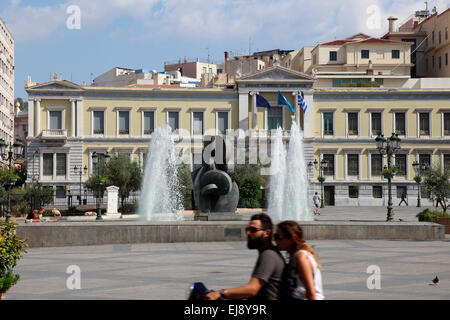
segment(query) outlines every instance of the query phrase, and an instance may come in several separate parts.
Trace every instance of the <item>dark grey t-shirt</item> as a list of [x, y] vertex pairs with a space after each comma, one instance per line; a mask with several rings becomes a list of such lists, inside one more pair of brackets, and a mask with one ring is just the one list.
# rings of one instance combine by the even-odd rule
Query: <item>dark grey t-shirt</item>
[[252, 276], [265, 281], [265, 283], [258, 293], [253, 299], [266, 300], [275, 300], [278, 298], [278, 294], [283, 272], [285, 266], [285, 262], [281, 255], [275, 247], [269, 247], [260, 253], [252, 274]]

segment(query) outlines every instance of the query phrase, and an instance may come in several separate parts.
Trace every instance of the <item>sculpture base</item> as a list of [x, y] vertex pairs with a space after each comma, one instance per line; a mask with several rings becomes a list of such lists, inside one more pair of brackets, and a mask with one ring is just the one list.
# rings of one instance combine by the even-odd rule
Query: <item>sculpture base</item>
[[242, 216], [237, 214], [234, 212], [219, 212], [203, 213], [203, 212], [194, 215], [194, 221], [235, 221], [242, 220]]

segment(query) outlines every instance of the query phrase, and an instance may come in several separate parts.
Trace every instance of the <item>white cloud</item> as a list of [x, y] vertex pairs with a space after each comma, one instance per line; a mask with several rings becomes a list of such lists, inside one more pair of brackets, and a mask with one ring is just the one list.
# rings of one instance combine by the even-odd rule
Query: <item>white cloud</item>
[[[41, 38], [50, 35], [60, 28], [65, 28], [65, 22], [68, 16], [64, 10], [72, 4], [80, 6], [82, 17], [82, 28], [91, 31], [99, 30], [124, 17], [131, 18], [140, 28], [141, 34], [132, 34], [133, 38], [143, 39], [150, 38], [179, 38], [201, 40], [243, 40], [249, 37], [269, 40], [293, 48], [300, 45], [299, 40], [319, 42], [345, 37], [361, 32], [379, 37], [387, 31], [387, 16], [397, 15], [400, 22], [418, 10], [424, 9], [423, 1], [399, 0], [394, 1], [384, 0], [326, 0], [322, 1], [298, 0], [284, 0], [280, 1], [266, 0], [122, 0], [73, 0], [59, 5], [43, 7], [20, 6], [20, 0], [12, 0], [10, 6], [1, 13], [18, 41]], [[380, 29], [370, 29], [367, 24], [368, 19], [367, 8], [372, 5], [377, 5], [380, 9]], [[450, 0], [435, 0], [439, 13], [448, 8]], [[115, 27], [115, 33], [120, 33], [119, 27]]]

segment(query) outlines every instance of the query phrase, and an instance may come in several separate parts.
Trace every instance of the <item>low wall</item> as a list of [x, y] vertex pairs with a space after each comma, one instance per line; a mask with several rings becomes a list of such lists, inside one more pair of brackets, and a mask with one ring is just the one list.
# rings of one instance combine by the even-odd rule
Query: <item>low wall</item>
[[[245, 228], [249, 222], [243, 221], [221, 222], [186, 221], [184, 222], [71, 222], [20, 224], [17, 234], [21, 237], [27, 239], [29, 247], [50, 247], [142, 243], [203, 242], [218, 241], [246, 241]], [[311, 240], [327, 239], [332, 240], [370, 239], [387, 240], [445, 240], [444, 225], [425, 222], [323, 222], [301, 222], [306, 239]]]

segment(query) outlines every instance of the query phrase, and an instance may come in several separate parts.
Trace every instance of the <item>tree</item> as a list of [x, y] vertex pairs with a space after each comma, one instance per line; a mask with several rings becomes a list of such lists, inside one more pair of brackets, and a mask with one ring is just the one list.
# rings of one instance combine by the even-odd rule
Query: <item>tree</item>
[[178, 180], [179, 178], [181, 192], [183, 193], [184, 205], [185, 208], [190, 208], [192, 205], [192, 191], [194, 187], [193, 184], [190, 167], [188, 164], [182, 163], [178, 166]]
[[447, 170], [442, 173], [439, 166], [435, 166], [434, 168], [429, 168], [424, 174], [425, 180], [424, 178], [423, 187], [425, 191], [429, 192], [432, 200], [434, 196], [441, 200], [440, 203], [442, 208], [445, 213], [448, 207], [448, 200], [450, 196], [450, 170]]
[[129, 196], [130, 192], [136, 191], [140, 189], [141, 183], [141, 170], [138, 163], [136, 161], [132, 161], [128, 155], [124, 154], [118, 154], [117, 156], [113, 156], [110, 160], [105, 169], [105, 176], [107, 180], [107, 185], [113, 185], [119, 187], [119, 195], [121, 203], [123, 209], [125, 201]]
[[240, 188], [240, 195], [243, 205], [248, 208], [257, 208], [261, 206], [259, 200], [261, 197], [261, 192], [260, 188], [262, 184], [259, 178], [255, 177], [250, 177], [245, 180], [243, 184]]
[[236, 181], [239, 188], [243, 185], [246, 179], [252, 177], [258, 178], [263, 186], [267, 187], [268, 185], [269, 176], [261, 175], [261, 169], [264, 167], [260, 164], [250, 164], [247, 156], [244, 164], [235, 164], [233, 169], [233, 173], [231, 175], [232, 180]]

